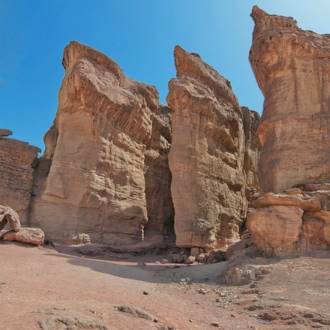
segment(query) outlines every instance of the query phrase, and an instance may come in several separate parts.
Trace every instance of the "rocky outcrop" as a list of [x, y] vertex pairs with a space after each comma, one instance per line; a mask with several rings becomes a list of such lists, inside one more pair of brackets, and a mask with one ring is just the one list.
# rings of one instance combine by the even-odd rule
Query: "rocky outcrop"
[[260, 159], [260, 183], [264, 191], [280, 192], [298, 183], [314, 182], [330, 178], [330, 140], [329, 136], [330, 120], [329, 102], [330, 96], [330, 36], [302, 30], [298, 27], [296, 21], [292, 18], [269, 15], [255, 6], [252, 13], [255, 24], [252, 47], [250, 53], [250, 60], [260, 87], [265, 97], [264, 110], [258, 132], [262, 147]]
[[225, 247], [239, 238], [239, 230], [246, 213], [247, 203], [245, 192], [247, 179], [252, 184], [256, 184], [255, 176], [257, 155], [255, 139], [251, 136], [245, 137], [243, 123], [246, 123], [246, 130], [255, 130], [259, 117], [254, 113], [240, 107], [228, 81], [200, 58], [197, 54], [189, 53], [177, 46], [175, 50], [175, 61], [177, 72], [177, 78], [170, 81], [169, 86], [168, 104], [172, 111], [172, 147], [170, 153], [170, 167], [172, 174], [172, 195], [175, 211], [175, 222], [176, 244], [182, 247], [195, 247], [206, 248]]
[[[16, 211], [11, 208], [7, 206], [0, 205], [0, 240], [7, 241], [16, 241], [22, 243], [34, 245], [38, 246], [44, 244], [44, 233], [41, 229], [37, 228], [25, 228], [21, 227], [20, 218]], [[7, 226], [9, 230], [1, 231]]]
[[[312, 187], [318, 188], [325, 187], [329, 185], [320, 186], [319, 184], [308, 184], [308, 190], [304, 191], [298, 188], [291, 189], [278, 194], [268, 193], [259, 196], [251, 205], [255, 209], [250, 209], [247, 220], [247, 227], [252, 236], [252, 240], [259, 250], [268, 256], [279, 255], [281, 256], [293, 253], [305, 253], [303, 252], [324, 249], [330, 249], [330, 190], [311, 190]], [[300, 188], [304, 188], [303, 184]]]
[[0, 239], [4, 241], [12, 241], [21, 243], [26, 244], [38, 246], [43, 245], [45, 236], [43, 231], [39, 228], [35, 228], [25, 227], [16, 232], [14, 231], [8, 231], [1, 235]]
[[142, 241], [149, 231], [160, 238], [169, 230], [173, 220], [173, 210], [170, 192], [170, 175], [167, 156], [171, 143], [169, 117], [166, 108], [160, 107], [157, 90], [153, 87], [128, 79], [116, 63], [101, 53], [74, 41], [64, 51], [63, 63], [65, 70], [65, 76], [60, 90], [58, 110], [54, 124], [45, 136], [46, 150], [38, 165], [35, 183], [31, 217], [33, 224], [42, 227], [50, 239], [68, 240], [80, 233], [87, 233], [93, 241], [115, 245]]
[[0, 129], [0, 137], [6, 137], [12, 135], [12, 131], [7, 129]]
[[7, 205], [16, 210], [20, 217], [23, 224], [27, 224], [28, 220], [31, 195], [33, 182], [33, 168], [39, 149], [26, 143], [17, 140], [6, 138], [4, 138], [12, 133], [9, 130], [1, 129], [0, 133], [0, 204]]
[[21, 225], [19, 216], [16, 211], [7, 206], [0, 205], [0, 231], [6, 227], [8, 224], [9, 226], [11, 231], [17, 232], [21, 229]]

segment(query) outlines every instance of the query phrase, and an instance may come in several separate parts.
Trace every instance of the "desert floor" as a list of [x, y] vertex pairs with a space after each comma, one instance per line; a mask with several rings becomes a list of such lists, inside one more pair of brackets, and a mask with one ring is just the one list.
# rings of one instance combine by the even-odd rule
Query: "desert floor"
[[316, 256], [287, 259], [271, 259], [257, 258], [250, 261], [252, 263], [269, 265], [272, 269], [271, 273], [255, 283], [239, 287], [232, 287], [222, 284], [222, 274], [228, 263], [224, 262], [207, 265], [176, 265], [159, 263], [165, 256], [135, 256], [111, 253], [105, 255], [92, 257], [83, 256], [66, 247], [50, 248], [38, 248], [9, 243], [0, 243], [0, 250], [0, 329], [19, 330], [45, 329], [49, 330], [60, 329], [186, 329], [308, 329], [316, 328], [330, 329], [330, 256], [320, 254]]

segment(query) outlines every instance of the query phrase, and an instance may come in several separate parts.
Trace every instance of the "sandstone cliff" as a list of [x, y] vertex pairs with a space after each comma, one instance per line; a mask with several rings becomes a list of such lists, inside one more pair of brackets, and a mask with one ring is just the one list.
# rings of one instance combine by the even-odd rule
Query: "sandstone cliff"
[[[65, 74], [59, 94], [58, 112], [52, 126], [44, 137], [46, 149], [43, 155], [36, 163], [32, 190], [32, 162], [35, 157], [36, 150], [31, 148], [30, 158], [23, 161], [29, 164], [29, 172], [25, 174], [26, 185], [24, 198], [15, 192], [9, 199], [9, 205], [24, 214], [29, 224], [43, 228], [48, 239], [69, 242], [77, 241], [77, 237], [83, 237], [94, 242], [116, 245], [126, 245], [146, 240], [152, 243], [162, 242], [164, 238], [176, 236], [176, 244], [181, 247], [222, 248], [239, 239], [239, 233], [246, 217], [247, 200], [258, 187], [257, 170], [259, 147], [256, 131], [259, 121], [258, 114], [244, 107], [240, 107], [228, 81], [220, 75], [197, 55], [188, 53], [178, 46], [175, 50], [177, 77], [169, 83], [168, 107], [159, 105], [158, 91], [153, 87], [128, 79], [118, 65], [102, 53], [74, 41], [65, 48], [63, 60]], [[0, 146], [0, 153], [7, 159], [6, 148]], [[11, 131], [0, 129], [0, 136], [7, 136]], [[4, 178], [11, 179], [11, 173], [2, 171]], [[13, 141], [2, 138], [0, 141]]]
[[263, 190], [279, 192], [298, 183], [311, 182], [330, 178], [330, 140], [329, 136], [330, 102], [330, 36], [317, 34], [313, 32], [301, 30], [294, 19], [280, 16], [269, 15], [255, 6], [252, 13], [255, 24], [250, 59], [253, 68], [259, 85], [265, 97], [264, 110], [261, 123], [258, 131], [262, 146], [260, 162], [260, 179]]
[[81, 233], [88, 233], [94, 241], [112, 244], [127, 244], [142, 240], [149, 229], [153, 237], [162, 237], [165, 232], [170, 231], [173, 210], [170, 192], [170, 175], [167, 157], [171, 142], [169, 119], [166, 109], [160, 107], [157, 90], [153, 87], [128, 79], [116, 63], [101, 53], [74, 41], [64, 51], [63, 63], [65, 70], [65, 76], [60, 90], [58, 110], [54, 124], [45, 137], [46, 151], [38, 166], [34, 190], [36, 196], [32, 203], [32, 214], [33, 224], [40, 226], [51, 239], [69, 240], [74, 235]]
[[33, 180], [33, 168], [39, 149], [26, 143], [5, 137], [10, 135], [12, 131], [6, 130], [0, 130], [0, 200], [0, 204], [9, 206], [15, 210], [20, 216], [22, 224], [28, 224], [29, 209]]
[[[228, 81], [203, 61], [197, 54], [189, 53], [177, 46], [175, 50], [175, 62], [178, 76], [169, 83], [168, 105], [172, 110], [172, 147], [170, 153], [170, 167], [172, 174], [172, 194], [175, 211], [175, 224], [176, 242], [178, 246], [187, 247], [200, 247], [204, 248], [225, 247], [239, 238], [239, 231], [246, 214], [247, 204], [245, 193], [247, 177], [252, 184], [256, 184], [255, 171], [254, 167], [258, 157], [254, 142], [254, 138], [248, 137], [245, 144], [245, 137], [243, 123], [243, 116], [247, 125], [246, 129], [255, 129], [259, 117], [246, 109], [241, 109]], [[243, 161], [246, 154], [246, 163]], [[243, 170], [247, 167], [247, 173]]]

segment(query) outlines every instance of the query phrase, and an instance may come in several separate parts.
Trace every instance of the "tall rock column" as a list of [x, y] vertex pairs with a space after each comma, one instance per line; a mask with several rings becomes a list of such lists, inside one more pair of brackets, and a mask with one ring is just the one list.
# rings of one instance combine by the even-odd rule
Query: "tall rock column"
[[279, 192], [296, 184], [319, 181], [330, 179], [330, 35], [320, 35], [310, 31], [301, 30], [293, 18], [270, 15], [254, 6], [252, 14], [255, 24], [252, 47], [250, 53], [250, 60], [260, 87], [265, 97], [263, 116], [258, 131], [262, 147], [260, 162], [260, 182], [264, 191], [270, 191]]
[[[35, 197], [32, 204], [32, 219], [34, 223], [44, 229], [50, 239], [66, 240], [79, 233], [89, 234], [93, 241], [115, 245], [132, 243], [142, 241], [149, 226], [154, 235], [162, 236], [168, 223], [170, 224], [173, 210], [170, 195], [170, 176], [167, 156], [170, 145], [170, 130], [168, 116], [159, 105], [158, 91], [153, 87], [128, 79], [116, 63], [98, 51], [73, 41], [64, 51], [63, 63], [65, 70], [65, 76], [60, 90], [58, 110], [54, 124], [45, 137], [46, 150], [37, 169], [35, 184]], [[159, 176], [160, 170], [165, 175]], [[157, 180], [157, 186], [152, 186]]]
[[176, 242], [178, 246], [185, 247], [215, 248], [224, 247], [239, 238], [239, 229], [245, 216], [247, 204], [245, 194], [244, 152], [245, 146], [242, 114], [236, 98], [231, 89], [230, 83], [203, 61], [197, 54], [189, 53], [177, 46], [175, 50], [175, 61], [177, 72], [177, 78], [170, 81], [169, 86], [168, 104], [172, 111], [172, 147], [170, 151], [170, 167], [172, 175], [172, 195], [175, 211], [175, 224]]

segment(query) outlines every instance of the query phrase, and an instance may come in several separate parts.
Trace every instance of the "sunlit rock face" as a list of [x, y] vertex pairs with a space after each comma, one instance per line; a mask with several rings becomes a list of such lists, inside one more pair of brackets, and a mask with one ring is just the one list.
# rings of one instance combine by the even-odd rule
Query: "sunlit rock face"
[[32, 223], [44, 229], [47, 236], [52, 239], [70, 240], [72, 236], [81, 233], [89, 234], [92, 240], [115, 245], [134, 243], [144, 239], [149, 230], [161, 239], [173, 220], [173, 211], [170, 190], [170, 175], [167, 156], [170, 146], [170, 125], [167, 108], [160, 107], [157, 90], [153, 87], [128, 79], [117, 64], [105, 55], [74, 41], [65, 48], [63, 60], [65, 74], [59, 94], [58, 111], [53, 125], [45, 137], [46, 150], [39, 163], [37, 170], [34, 191], [35, 197], [32, 203]]
[[310, 31], [301, 30], [293, 18], [269, 15], [255, 6], [252, 13], [255, 24], [250, 59], [253, 68], [259, 85], [265, 97], [264, 110], [260, 126], [258, 132], [262, 145], [260, 164], [260, 182], [263, 190], [268, 191], [279, 192], [298, 183], [320, 181], [330, 177], [330, 84], [330, 35], [320, 35]]
[[265, 256], [286, 256], [292, 254], [303, 253], [318, 250], [330, 250], [330, 182], [325, 183], [316, 183], [302, 184], [280, 193], [269, 193], [260, 194], [250, 205], [249, 213], [247, 219], [247, 227], [251, 235], [253, 243]]
[[32, 190], [34, 165], [36, 160], [39, 149], [24, 142], [5, 137], [11, 134], [11, 131], [4, 129], [0, 129], [0, 204], [9, 206], [15, 210], [20, 216], [22, 224], [28, 224], [29, 208]]
[[[252, 128], [256, 126], [252, 122], [259, 119], [246, 109], [241, 109], [228, 81], [200, 58], [197, 54], [189, 53], [177, 46], [175, 50], [175, 61], [177, 72], [177, 77], [169, 82], [168, 104], [172, 112], [172, 147], [170, 153], [170, 167], [172, 174], [172, 195], [175, 211], [175, 222], [176, 244], [182, 247], [200, 247], [204, 248], [225, 247], [239, 238], [239, 230], [246, 214], [247, 202], [245, 195], [247, 176], [251, 182], [256, 183], [254, 162], [244, 163], [246, 147], [251, 147], [251, 152], [246, 152], [246, 158], [252, 159], [257, 158], [257, 151], [252, 151], [254, 147], [252, 139], [245, 141], [242, 112], [246, 112], [246, 123], [250, 123]], [[245, 165], [250, 175], [245, 173]]]

